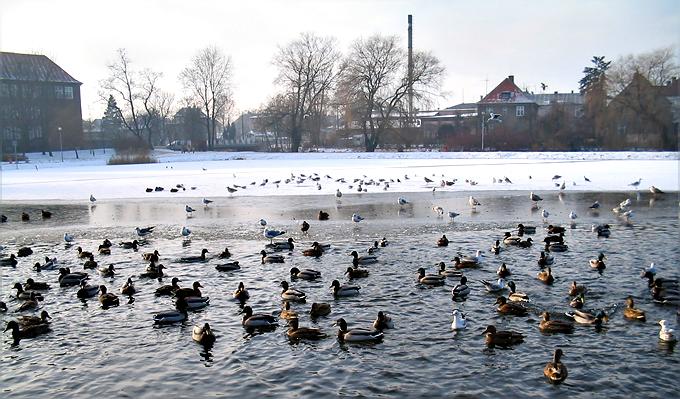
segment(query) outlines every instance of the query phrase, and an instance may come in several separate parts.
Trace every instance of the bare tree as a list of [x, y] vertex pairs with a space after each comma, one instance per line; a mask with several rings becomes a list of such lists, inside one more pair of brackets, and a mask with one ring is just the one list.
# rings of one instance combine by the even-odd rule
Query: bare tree
[[152, 115], [151, 104], [158, 90], [157, 82], [162, 75], [149, 69], [138, 72], [131, 68], [131, 61], [128, 56], [125, 49], [118, 49], [116, 60], [108, 65], [109, 76], [100, 82], [100, 96], [103, 101], [108, 101], [111, 94], [116, 101], [118, 114], [125, 128], [140, 140], [143, 140], [143, 133], [147, 133], [148, 145], [151, 146], [151, 127]]
[[383, 36], [378, 34], [365, 39], [358, 39], [353, 43], [350, 53], [345, 60], [341, 81], [342, 93], [346, 101], [358, 104], [362, 110], [361, 119], [366, 151], [374, 151], [378, 147], [385, 132], [400, 122], [397, 114], [403, 114], [406, 109], [405, 98], [412, 87], [415, 101], [422, 103], [437, 93], [444, 73], [444, 68], [436, 57], [427, 52], [414, 52], [412, 79], [408, 77], [408, 64], [405, 50], [398, 45], [398, 38], [394, 36]]
[[636, 54], [631, 54], [621, 57], [615, 61], [607, 72], [607, 77], [609, 84], [609, 95], [613, 98], [632, 82], [635, 74], [638, 73], [648, 80], [652, 85], [661, 86], [667, 83], [671, 78], [676, 77], [680, 74], [680, 67], [676, 61], [675, 52], [675, 48], [671, 46], [657, 49], [646, 53]]
[[168, 120], [174, 109], [174, 94], [161, 90], [159, 90], [156, 96], [155, 96], [151, 105], [153, 112], [157, 117], [157, 121], [154, 123], [161, 143], [167, 142], [168, 136], [166, 126]]
[[233, 105], [232, 94], [232, 66], [230, 57], [225, 55], [215, 47], [207, 47], [199, 52], [192, 60], [189, 66], [180, 73], [180, 77], [186, 89], [190, 91], [192, 97], [200, 104], [205, 116], [206, 129], [208, 142], [208, 148], [213, 149], [216, 137], [217, 121], [230, 111]]
[[323, 110], [322, 101], [335, 82], [339, 72], [338, 63], [340, 56], [335, 39], [328, 37], [320, 37], [310, 33], [303, 33], [299, 38], [278, 49], [278, 53], [274, 58], [273, 62], [279, 71], [277, 81], [282, 87], [284, 95], [289, 99], [284, 102], [290, 106], [289, 112], [290, 120], [289, 126], [290, 148], [291, 152], [298, 152], [300, 147], [306, 118], [310, 117], [315, 109], [318, 113]]

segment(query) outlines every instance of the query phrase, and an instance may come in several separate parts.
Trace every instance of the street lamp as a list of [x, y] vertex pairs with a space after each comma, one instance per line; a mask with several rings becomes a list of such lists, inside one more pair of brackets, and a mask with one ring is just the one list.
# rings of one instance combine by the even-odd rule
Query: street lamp
[[59, 134], [60, 148], [61, 156], [61, 160], [62, 164], [64, 162], [63, 155], [63, 151], [62, 134], [62, 128], [60, 125], [57, 129]]
[[485, 128], [488, 128], [489, 123], [493, 122], [500, 123], [502, 122], [502, 115], [500, 114], [494, 114], [493, 112], [489, 112], [489, 118], [485, 120], [486, 119], [482, 118], [481, 142], [481, 151], [484, 151], [484, 140]]

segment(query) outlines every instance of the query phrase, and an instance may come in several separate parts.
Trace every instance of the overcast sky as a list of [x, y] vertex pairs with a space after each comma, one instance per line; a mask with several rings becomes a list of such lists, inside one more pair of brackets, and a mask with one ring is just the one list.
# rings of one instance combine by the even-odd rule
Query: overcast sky
[[577, 90], [582, 71], [593, 55], [603, 55], [610, 59], [672, 45], [680, 49], [680, 0], [630, 1], [615, 0], [563, 1], [449, 1], [363, 0], [306, 1], [108, 0], [0, 0], [0, 51], [45, 54], [82, 83], [83, 118], [99, 118], [105, 108], [98, 96], [98, 82], [107, 76], [106, 65], [114, 59], [116, 49], [125, 47], [136, 68], [147, 67], [163, 73], [163, 88], [176, 94], [176, 99], [184, 96], [177, 76], [198, 50], [213, 44], [232, 57], [234, 68], [235, 99], [237, 112], [259, 107], [275, 90], [273, 82], [277, 72], [270, 63], [277, 47], [295, 39], [302, 31], [336, 37], [344, 52], [354, 39], [378, 33], [400, 35], [406, 48], [408, 13], [414, 18], [414, 48], [431, 51], [442, 60], [447, 72], [443, 89], [447, 94], [438, 102], [440, 107], [475, 101], [511, 73], [519, 87], [538, 92], [540, 81], [548, 85], [548, 92]]

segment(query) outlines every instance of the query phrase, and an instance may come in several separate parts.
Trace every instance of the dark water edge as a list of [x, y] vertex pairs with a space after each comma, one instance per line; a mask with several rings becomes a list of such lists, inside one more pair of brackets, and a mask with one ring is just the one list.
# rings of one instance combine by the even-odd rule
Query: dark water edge
[[[9, 331], [2, 336], [0, 388], [9, 397], [88, 397], [104, 395], [119, 397], [201, 396], [210, 397], [314, 396], [457, 397], [588, 397], [600, 394], [609, 397], [639, 396], [670, 397], [677, 395], [678, 348], [659, 343], [657, 321], [663, 318], [677, 326], [676, 308], [653, 305], [638, 272], [654, 260], [662, 277], [680, 276], [678, 194], [672, 193], [655, 199], [645, 193], [586, 193], [546, 194], [541, 205], [551, 212], [550, 223], [567, 225], [567, 214], [573, 209], [579, 216], [574, 228], [566, 231], [570, 251], [556, 255], [555, 284], [548, 288], [536, 279], [539, 245], [529, 249], [511, 248], [497, 256], [487, 254], [482, 268], [466, 272], [474, 292], [464, 304], [451, 301], [450, 291], [458, 279], [449, 279], [444, 287], [425, 288], [416, 283], [415, 272], [421, 266], [432, 272], [437, 261], [450, 262], [457, 252], [471, 254], [478, 249], [487, 250], [496, 239], [519, 222], [543, 226], [540, 213], [532, 209], [526, 192], [482, 192], [472, 194], [483, 203], [476, 214], [469, 211], [466, 192], [407, 194], [412, 204], [399, 208], [396, 194], [345, 195], [340, 202], [326, 196], [222, 198], [206, 210], [194, 199], [171, 201], [137, 200], [101, 202], [94, 206], [63, 203], [39, 204], [1, 203], [0, 212], [11, 219], [0, 227], [0, 244], [5, 255], [26, 244], [36, 252], [14, 268], [0, 267], [0, 295], [11, 311], [0, 315], [0, 325], [11, 319], [18, 302], [10, 299], [12, 284], [30, 277], [53, 284], [42, 306], [54, 316], [51, 333], [12, 346]], [[153, 296], [158, 281], [135, 279], [138, 292], [134, 302], [104, 311], [95, 299], [82, 303], [75, 296], [76, 288], [58, 288], [56, 271], [34, 272], [30, 265], [45, 255], [56, 256], [64, 265], [81, 271], [82, 263], [61, 239], [65, 230], [77, 237], [77, 245], [92, 251], [105, 236], [117, 243], [134, 239], [134, 226], [158, 225], [142, 252], [158, 249], [169, 277], [179, 276], [184, 287], [199, 279], [212, 304], [203, 311], [191, 313], [185, 324], [158, 328], [152, 325], [153, 312], [172, 308], [171, 300]], [[252, 293], [248, 304], [257, 312], [280, 313], [279, 284], [292, 266], [321, 270], [320, 282], [294, 281], [292, 285], [308, 293], [307, 304], [292, 306], [299, 313], [301, 326], [318, 326], [332, 337], [318, 342], [289, 343], [283, 324], [273, 332], [251, 335], [240, 326], [239, 304], [232, 302], [230, 294], [242, 280]], [[567, 287], [575, 279], [589, 288], [585, 307], [607, 308], [612, 318], [602, 331], [579, 326], [573, 334], [543, 335], [537, 330], [540, 310], [568, 311]], [[318, 259], [303, 257], [298, 250], [286, 255], [285, 265], [260, 265], [258, 253], [265, 243], [258, 220], [265, 217], [273, 228], [288, 230], [302, 248], [313, 241], [332, 242], [333, 250]], [[333, 279], [344, 281], [342, 273], [350, 263], [349, 250], [363, 250], [374, 240], [386, 236], [391, 244], [379, 252], [380, 263], [368, 266], [372, 275], [357, 282], [363, 289], [360, 296], [334, 301], [328, 288]], [[484, 291], [479, 279], [495, 279], [495, 270], [502, 261], [508, 265], [519, 290], [530, 294], [534, 311], [527, 317], [499, 316], [494, 309], [495, 296]], [[333, 322], [343, 316], [351, 327], [368, 327], [379, 309], [391, 314], [397, 326], [377, 345], [340, 345]], [[138, 253], [116, 247], [110, 257], [96, 256], [104, 265], [115, 264], [119, 275], [111, 280], [91, 272], [91, 284], [104, 284], [116, 293], [128, 277], [143, 272], [145, 265]], [[176, 259], [208, 248], [214, 256], [227, 246], [241, 264], [241, 271], [225, 273], [214, 270], [217, 259], [204, 264], [179, 264]], [[487, 324], [523, 332], [526, 342], [511, 349], [487, 348], [480, 334]], [[570, 376], [560, 387], [546, 384], [541, 371], [556, 347], [563, 347]], [[191, 340], [191, 327], [208, 321], [219, 338], [209, 353]], [[627, 295], [634, 295], [636, 306], [647, 311], [647, 323], [632, 323], [623, 318], [620, 306]], [[629, 196], [635, 213], [631, 224], [623, 224], [610, 209]], [[450, 329], [451, 311], [456, 307], [468, 315], [468, 329], [454, 334]], [[312, 321], [307, 312], [314, 301], [332, 303], [332, 315]], [[607, 268], [602, 275], [592, 272], [587, 261], [601, 251], [607, 255]], [[599, 240], [590, 230], [591, 223], [612, 223], [612, 238]], [[462, 213], [454, 222], [435, 216], [432, 205]], [[184, 244], [178, 232], [184, 224], [194, 231], [192, 240]], [[452, 242], [446, 249], [434, 246], [442, 233]], [[38, 216], [41, 207], [55, 212], [52, 218], [44, 221]], [[314, 220], [320, 208], [331, 214], [328, 222]], [[301, 219], [313, 225], [306, 237], [299, 230]], [[586, 210], [597, 199], [603, 208], [597, 215]], [[348, 221], [355, 211], [367, 218], [357, 225]], [[191, 219], [185, 218], [185, 202], [198, 210]], [[32, 215], [29, 223], [17, 221], [22, 210]], [[543, 239], [541, 228], [534, 238]]]

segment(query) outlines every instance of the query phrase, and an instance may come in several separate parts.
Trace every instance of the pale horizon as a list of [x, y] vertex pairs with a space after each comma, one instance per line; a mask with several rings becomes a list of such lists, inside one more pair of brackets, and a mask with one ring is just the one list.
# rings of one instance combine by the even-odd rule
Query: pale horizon
[[447, 69], [442, 89], [445, 94], [435, 105], [441, 108], [464, 102], [475, 102], [508, 75], [514, 75], [516, 83], [524, 89], [541, 93], [540, 82], [548, 84], [547, 92], [577, 90], [583, 69], [594, 55], [604, 55], [609, 61], [628, 54], [637, 54], [668, 46], [680, 47], [680, 7], [673, 1], [636, 2], [632, 1], [603, 1], [552, 3], [529, 1], [485, 1], [481, 5], [457, 1], [331, 1], [323, 2], [301, 1], [282, 2], [262, 1], [243, 3], [159, 1], [109, 3], [77, 0], [53, 2], [44, 0], [7, 0], [0, 3], [0, 51], [45, 54], [81, 83], [83, 119], [101, 118], [105, 105], [98, 99], [99, 81], [107, 77], [106, 65], [114, 59], [118, 48], [125, 48], [136, 69], [148, 68], [163, 73], [162, 88], [175, 94], [175, 104], [184, 96], [178, 75], [200, 49], [214, 44], [233, 60], [235, 113], [259, 108], [275, 91], [276, 68], [270, 63], [278, 46], [286, 44], [304, 32], [335, 37], [344, 53], [353, 40], [377, 33], [400, 36], [406, 48], [408, 13], [413, 15], [414, 49], [433, 52]]

